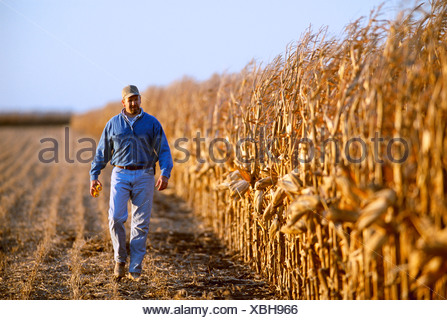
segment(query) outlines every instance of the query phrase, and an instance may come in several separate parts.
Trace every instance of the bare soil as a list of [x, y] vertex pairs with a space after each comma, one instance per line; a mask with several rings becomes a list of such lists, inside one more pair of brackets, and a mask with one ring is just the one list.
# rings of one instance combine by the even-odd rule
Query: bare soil
[[[148, 244], [148, 253], [145, 257], [142, 278], [139, 282], [124, 278], [117, 282], [113, 277], [113, 255], [108, 228], [107, 216], [110, 181], [110, 167], [103, 171], [100, 178], [105, 187], [99, 198], [94, 199], [88, 194], [89, 183], [88, 172], [90, 167], [89, 163], [68, 163], [65, 159], [64, 128], [44, 127], [11, 128], [0, 128], [0, 299], [213, 299], [280, 299], [274, 289], [240, 260], [238, 254], [227, 250], [204, 222], [198, 220], [192, 209], [174, 194], [172, 186], [164, 191], [155, 193]], [[59, 163], [42, 164], [38, 157], [39, 152], [52, 145], [39, 140], [46, 137], [55, 138], [59, 143]], [[76, 144], [80, 136], [71, 135], [68, 158], [73, 158], [78, 149], [86, 146]]]

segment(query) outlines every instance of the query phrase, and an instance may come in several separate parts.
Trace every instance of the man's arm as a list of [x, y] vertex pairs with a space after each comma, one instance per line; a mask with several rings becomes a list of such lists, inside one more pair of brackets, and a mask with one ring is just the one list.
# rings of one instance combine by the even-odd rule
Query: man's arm
[[171, 153], [169, 145], [165, 134], [160, 124], [160, 132], [159, 137], [160, 143], [158, 159], [161, 172], [160, 176], [156, 184], [156, 186], [160, 191], [166, 189], [168, 184], [168, 180], [170, 176], [173, 166], [173, 162]]
[[102, 169], [103, 169], [110, 160], [112, 151], [112, 143], [110, 139], [109, 126], [108, 122], [103, 131], [97, 148], [95, 157], [91, 165], [90, 176], [90, 193], [93, 197], [93, 192], [97, 185], [102, 185], [98, 178]]

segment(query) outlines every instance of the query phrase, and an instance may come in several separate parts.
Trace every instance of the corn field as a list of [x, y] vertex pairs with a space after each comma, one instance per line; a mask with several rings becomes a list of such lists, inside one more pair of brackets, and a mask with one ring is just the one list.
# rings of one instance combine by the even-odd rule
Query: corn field
[[[170, 141], [175, 163], [172, 178], [178, 195], [186, 199], [197, 214], [206, 219], [229, 249], [239, 251], [246, 262], [273, 284], [283, 296], [292, 299], [445, 299], [447, 295], [447, 219], [445, 194], [447, 189], [447, 129], [447, 2], [438, 0], [402, 13], [393, 21], [381, 21], [380, 10], [347, 26], [343, 39], [328, 38], [326, 30], [308, 31], [297, 41], [289, 45], [284, 53], [265, 66], [252, 62], [241, 73], [216, 75], [201, 83], [187, 77], [166, 87], [150, 87], [142, 96], [142, 108], [160, 120]], [[72, 126], [98, 135], [109, 118], [121, 109], [117, 102], [99, 110], [75, 117]]]

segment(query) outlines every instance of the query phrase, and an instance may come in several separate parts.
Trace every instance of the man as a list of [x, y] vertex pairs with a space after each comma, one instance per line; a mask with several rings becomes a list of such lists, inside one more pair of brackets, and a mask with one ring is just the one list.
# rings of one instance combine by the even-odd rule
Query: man
[[158, 160], [161, 171], [160, 176], [155, 186], [161, 191], [167, 187], [173, 165], [170, 149], [165, 134], [159, 121], [154, 117], [146, 113], [140, 108], [141, 98], [137, 86], [129, 85], [122, 89], [122, 103], [124, 107], [120, 113], [109, 120], [104, 129], [90, 171], [90, 192], [92, 196], [97, 186], [102, 186], [98, 178], [101, 171], [109, 161], [114, 167], [112, 171], [109, 216], [109, 227], [114, 250], [115, 269], [113, 274], [118, 278], [125, 276], [127, 255], [126, 244], [126, 237], [124, 224], [128, 218], [127, 206], [128, 200], [131, 200], [132, 215], [131, 220], [129, 277], [134, 280], [139, 280], [142, 269], [142, 262], [146, 252], [146, 244], [153, 198], [154, 185], [155, 164]]

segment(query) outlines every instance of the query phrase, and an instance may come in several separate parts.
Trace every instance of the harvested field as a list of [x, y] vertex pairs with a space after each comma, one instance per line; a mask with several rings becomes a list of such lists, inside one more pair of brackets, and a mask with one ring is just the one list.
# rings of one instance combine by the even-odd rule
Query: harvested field
[[[268, 285], [241, 262], [238, 255], [227, 251], [209, 228], [197, 220], [190, 208], [174, 194], [173, 187], [155, 194], [148, 246], [148, 254], [145, 259], [143, 277], [139, 284], [127, 279], [116, 282], [113, 278], [113, 255], [108, 230], [107, 212], [110, 168], [106, 169], [101, 176], [105, 189], [99, 198], [94, 199], [89, 194], [89, 164], [65, 162], [65, 129], [61, 127], [9, 127], [0, 129], [0, 158], [2, 167], [0, 181], [0, 299], [255, 299], [267, 299], [278, 298]], [[39, 142], [44, 137], [54, 138], [59, 144], [59, 163], [41, 163], [38, 159], [39, 151], [52, 145]], [[79, 137], [71, 132], [69, 158], [74, 155]]]

